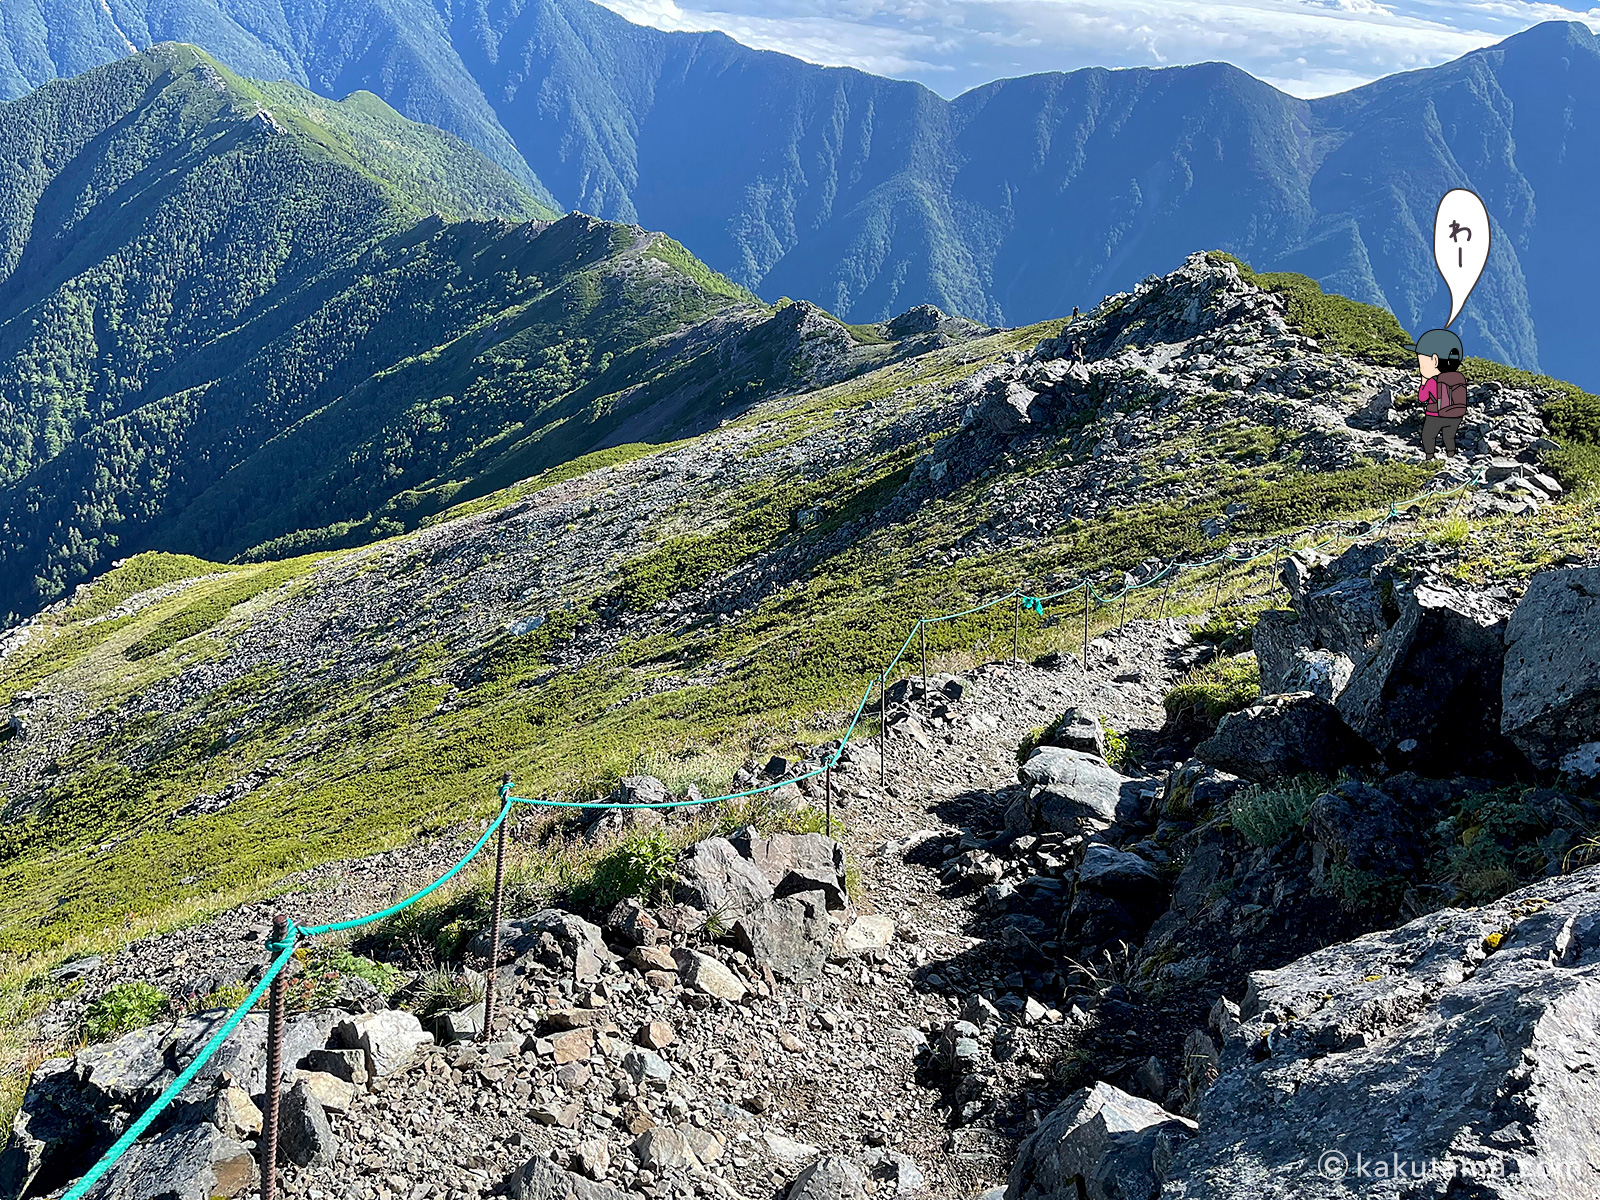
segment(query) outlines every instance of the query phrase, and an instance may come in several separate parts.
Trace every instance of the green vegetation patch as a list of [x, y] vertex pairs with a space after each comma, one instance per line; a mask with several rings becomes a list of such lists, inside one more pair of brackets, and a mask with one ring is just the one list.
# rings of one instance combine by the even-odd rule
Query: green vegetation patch
[[224, 587], [198, 598], [177, 612], [165, 618], [124, 650], [124, 658], [135, 661], [154, 655], [215, 626], [236, 607], [271, 589], [296, 579], [308, 572], [317, 560], [315, 556], [306, 556], [254, 570]]
[[1332, 786], [1331, 781], [1320, 775], [1306, 774], [1271, 785], [1251, 785], [1244, 788], [1230, 802], [1229, 811], [1232, 827], [1253, 845], [1265, 848], [1277, 846], [1303, 827], [1312, 803]]
[[158, 552], [147, 552], [132, 557], [99, 578], [62, 613], [63, 620], [70, 622], [86, 621], [101, 616], [134, 595], [165, 584], [196, 577], [226, 572], [232, 568], [193, 556]]
[[1210, 251], [1206, 257], [1213, 262], [1232, 262], [1244, 278], [1265, 290], [1286, 296], [1288, 323], [1303, 334], [1317, 339], [1325, 348], [1391, 366], [1407, 366], [1415, 363], [1412, 340], [1389, 311], [1339, 295], [1326, 293], [1312, 278], [1293, 272], [1258, 273], [1240, 259], [1221, 251]]
[[1253, 655], [1214, 659], [1190, 671], [1179, 684], [1168, 693], [1164, 701], [1169, 720], [1181, 720], [1187, 715], [1213, 727], [1225, 714], [1246, 708], [1260, 696], [1260, 679], [1259, 666]]
[[144, 980], [114, 985], [91, 1003], [84, 1015], [83, 1030], [86, 1041], [97, 1042], [111, 1040], [129, 1031], [151, 1023], [169, 1011], [171, 1000], [167, 993]]

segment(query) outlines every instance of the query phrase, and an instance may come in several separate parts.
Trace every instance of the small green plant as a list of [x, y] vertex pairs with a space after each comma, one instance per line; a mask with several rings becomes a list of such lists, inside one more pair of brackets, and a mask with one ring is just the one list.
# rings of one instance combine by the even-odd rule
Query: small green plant
[[600, 909], [608, 908], [624, 899], [638, 898], [650, 904], [661, 897], [672, 880], [678, 850], [662, 830], [656, 829], [630, 834], [617, 844], [596, 866], [591, 887], [592, 902]]
[[1129, 748], [1126, 738], [1116, 730], [1102, 717], [1100, 723], [1103, 731], [1106, 748], [1105, 758], [1108, 764], [1115, 769], [1121, 770], [1129, 761]]
[[1454, 547], [1463, 544], [1472, 533], [1472, 525], [1464, 516], [1452, 515], [1441, 521], [1433, 536], [1433, 540], [1442, 545]]
[[1253, 845], [1265, 848], [1276, 846], [1302, 827], [1313, 801], [1330, 787], [1330, 782], [1321, 775], [1306, 774], [1274, 787], [1252, 785], [1241, 790], [1230, 803], [1230, 819], [1235, 830]]
[[151, 1023], [169, 1011], [171, 1000], [166, 992], [145, 981], [135, 981], [113, 986], [91, 1003], [85, 1014], [83, 1025], [85, 1040], [93, 1042], [110, 1040], [132, 1030]]
[[482, 981], [459, 972], [439, 968], [424, 973], [418, 980], [412, 1000], [413, 1011], [420, 1019], [446, 1012], [455, 1012], [473, 1005], [484, 997]]
[[1220, 658], [1193, 669], [1165, 698], [1165, 708], [1170, 720], [1189, 718], [1212, 728], [1225, 714], [1246, 708], [1260, 696], [1260, 668], [1252, 655], [1230, 658]]
[[1343, 863], [1331, 863], [1328, 868], [1323, 890], [1337, 897], [1345, 910], [1354, 913], [1390, 911], [1398, 904], [1406, 889], [1406, 879], [1387, 876]]

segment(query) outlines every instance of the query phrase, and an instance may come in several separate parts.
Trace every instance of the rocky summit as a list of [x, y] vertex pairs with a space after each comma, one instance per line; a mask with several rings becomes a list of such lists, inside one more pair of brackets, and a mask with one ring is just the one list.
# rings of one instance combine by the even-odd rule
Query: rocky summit
[[[1422, 465], [1400, 334], [1362, 308], [1198, 254], [1067, 326], [991, 334], [913, 310], [893, 333], [931, 339], [861, 375], [771, 398], [684, 442], [530, 480], [382, 544], [274, 565], [138, 557], [5, 636], [0, 669], [10, 722], [0, 752], [7, 819], [0, 938], [31, 970], [10, 1003], [26, 1045], [0, 1178], [4, 1200], [60, 1196], [177, 1076], [264, 974], [274, 913], [308, 926], [382, 911], [439, 877], [482, 837], [503, 772], [518, 797], [588, 801], [585, 812], [512, 809], [499, 927], [492, 923], [493, 850], [423, 901], [368, 926], [303, 942], [287, 975], [277, 1163], [262, 1162], [267, 1017], [253, 1010], [89, 1196], [121, 1200], [256, 1196], [269, 1166], [287, 1197], [388, 1200], [946, 1197], [967, 1200], [1600, 1195], [1595, 964], [1600, 938], [1600, 709], [1593, 648], [1600, 569], [1573, 390], [1549, 380], [1480, 368], [1458, 462]], [[915, 629], [999, 595], [1003, 604]]]

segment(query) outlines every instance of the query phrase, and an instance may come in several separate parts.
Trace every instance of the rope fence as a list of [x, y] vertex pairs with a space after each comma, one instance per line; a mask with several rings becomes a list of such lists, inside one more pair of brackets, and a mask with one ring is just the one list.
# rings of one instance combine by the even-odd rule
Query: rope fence
[[[1296, 541], [1325, 527], [1326, 523], [1275, 538], [1267, 548], [1251, 555], [1220, 554], [1201, 561], [1171, 560], [1147, 578], [1125, 583], [1119, 591], [1103, 594], [1089, 578], [1048, 594], [1032, 595], [1019, 588], [954, 613], [921, 616], [886, 668], [869, 681], [842, 737], [824, 763], [803, 774], [738, 792], [715, 796], [651, 802], [587, 801], [514, 796], [511, 775], [504, 776], [498, 792], [501, 808], [475, 844], [444, 874], [405, 899], [367, 916], [303, 927], [279, 914], [274, 919], [273, 939], [266, 944], [271, 958], [258, 984], [226, 1018], [191, 1063], [158, 1096], [61, 1200], [82, 1200], [194, 1079], [264, 994], [268, 996], [266, 1108], [261, 1139], [261, 1200], [275, 1200], [277, 1143], [286, 970], [300, 944], [307, 939], [368, 926], [406, 910], [454, 879], [483, 849], [492, 836], [498, 839], [490, 965], [485, 974], [485, 1010], [481, 1036], [488, 1037], [493, 1016], [507, 818], [516, 806], [576, 809], [654, 809], [695, 807], [751, 798], [820, 776], [825, 778], [825, 823], [832, 835], [832, 775], [869, 705], [875, 687], [879, 690], [879, 782], [884, 778], [886, 693], [891, 674], [917, 641], [921, 643], [923, 695], [927, 695], [928, 666], [926, 632], [929, 627], [980, 613], [1015, 600], [1013, 651], [1017, 652], [1021, 611], [1045, 617], [1045, 606], [1080, 592], [1084, 595], [1083, 661], [1086, 670], [1091, 605], [1122, 602], [1125, 617], [1127, 595], [1166, 582], [1168, 594], [1177, 575], [1224, 563], [1249, 564], [1282, 553]], [[1353, 542], [1372, 536], [1400, 517], [1401, 509], [1429, 500], [1447, 499], [1484, 483], [1483, 471], [1454, 489], [1426, 492], [1390, 506], [1387, 513], [1356, 534], [1335, 533], [1303, 549], [1319, 550], [1341, 540]]]

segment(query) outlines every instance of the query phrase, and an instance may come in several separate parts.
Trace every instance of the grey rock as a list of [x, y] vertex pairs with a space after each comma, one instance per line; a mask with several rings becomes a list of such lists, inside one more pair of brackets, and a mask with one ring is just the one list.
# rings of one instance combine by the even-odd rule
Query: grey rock
[[822, 1157], [802, 1171], [791, 1184], [787, 1194], [787, 1200], [867, 1200], [866, 1174], [857, 1164], [842, 1155], [830, 1154]]
[[726, 838], [714, 837], [695, 844], [678, 864], [677, 873], [684, 900], [707, 913], [721, 913], [730, 918], [748, 912], [774, 895], [774, 887], [755, 864], [740, 854]]
[[[1480, 909], [1444, 911], [1311, 954], [1283, 968], [1251, 973], [1240, 1029], [1223, 1048], [1223, 1072], [1204, 1097], [1198, 1138], [1178, 1149], [1163, 1200], [1332, 1200], [1353, 1195], [1353, 1182], [1319, 1172], [1319, 1156], [1330, 1150], [1407, 1162], [1563, 1164], [1560, 1181], [1513, 1173], [1477, 1177], [1484, 1197], [1589, 1196], [1600, 1162], [1600, 1074], [1591, 1069], [1600, 1019], [1600, 870], [1591, 868], [1530, 887]], [[1376, 1195], [1422, 1195], [1422, 1191], [1372, 1189]]]
[[1298, 649], [1295, 654], [1277, 690], [1284, 692], [1307, 691], [1330, 703], [1336, 702], [1347, 686], [1354, 673], [1354, 663], [1345, 655], [1326, 649]]
[[1162, 1182], [1155, 1163], [1168, 1160], [1171, 1144], [1192, 1134], [1194, 1123], [1105, 1083], [1098, 1083], [1090, 1088], [1080, 1089], [1050, 1113], [1036, 1131], [1021, 1144], [1006, 1187], [1007, 1200], [1153, 1200]]
[[820, 833], [796, 834], [779, 833], [762, 838], [752, 829], [748, 828], [733, 835], [729, 840], [742, 856], [750, 860], [772, 886], [776, 896], [783, 897], [797, 893], [821, 890], [826, 894], [828, 907], [838, 911], [848, 904], [844, 848], [836, 841]]
[[1258, 783], [1309, 772], [1332, 774], [1345, 767], [1371, 760], [1371, 750], [1347, 728], [1334, 706], [1309, 692], [1266, 697], [1244, 710], [1224, 715], [1215, 733], [1196, 747], [1195, 756], [1212, 766]]
[[894, 1197], [915, 1197], [925, 1195], [928, 1190], [926, 1177], [912, 1157], [904, 1153], [884, 1148], [871, 1148], [863, 1156], [863, 1165], [871, 1178], [879, 1182], [879, 1194]]
[[673, 1074], [672, 1067], [654, 1051], [640, 1047], [630, 1048], [624, 1055], [621, 1064], [623, 1069], [636, 1084], [662, 1086], [669, 1082]]
[[1121, 895], [1128, 892], [1141, 893], [1164, 888], [1164, 881], [1153, 865], [1137, 855], [1102, 843], [1094, 843], [1085, 848], [1078, 874], [1079, 885], [1113, 895]]
[[1401, 615], [1384, 635], [1381, 651], [1355, 673], [1336, 704], [1343, 719], [1396, 769], [1407, 768], [1430, 773], [1491, 772], [1522, 756], [1501, 734], [1501, 693], [1506, 605], [1485, 595], [1456, 589], [1420, 585], [1395, 592]]
[[596, 1182], [560, 1168], [543, 1156], [533, 1156], [521, 1167], [506, 1176], [504, 1187], [511, 1200], [630, 1200], [627, 1193], [601, 1182]]
[[1104, 759], [1106, 754], [1106, 744], [1104, 728], [1096, 715], [1085, 710], [1074, 707], [1066, 709], [1057, 723], [1054, 731], [1050, 738], [1050, 744], [1062, 748], [1075, 750]]
[[822, 891], [809, 891], [764, 901], [736, 921], [733, 928], [735, 943], [759, 966], [769, 967], [779, 978], [796, 981], [814, 979], [824, 968], [832, 937], [827, 914], [827, 899]]
[[1103, 827], [1117, 819], [1118, 805], [1131, 781], [1107, 765], [1104, 760], [1081, 751], [1057, 747], [1039, 747], [1017, 771], [1020, 782], [1042, 789], [1031, 794], [1028, 801], [1044, 828], [1066, 832], [1078, 832], [1086, 825]]
[[1544, 572], [1534, 576], [1506, 626], [1503, 677], [1501, 683], [1501, 730], [1540, 768], [1550, 768], [1581, 745], [1600, 740], [1600, 568], [1588, 567]]
[[233, 1197], [254, 1189], [259, 1184], [259, 1169], [249, 1147], [204, 1122], [169, 1129], [150, 1141], [136, 1143], [86, 1195], [85, 1200], [212, 1200], [216, 1197]]
[[413, 1014], [399, 1010], [387, 1010], [377, 1013], [352, 1016], [338, 1023], [332, 1034], [341, 1048], [360, 1049], [365, 1053], [367, 1070], [370, 1078], [379, 1079], [402, 1071], [413, 1062], [419, 1049], [434, 1042], [433, 1035], [423, 1030], [420, 1021]]
[[334, 1136], [325, 1112], [306, 1080], [299, 1080], [282, 1095], [280, 1102], [280, 1128], [278, 1148], [279, 1163], [300, 1166], [325, 1165], [332, 1161], [335, 1148]]
[[1339, 863], [1378, 876], [1404, 876], [1418, 868], [1422, 852], [1417, 818], [1384, 792], [1358, 781], [1344, 781], [1311, 802], [1304, 829], [1313, 846], [1314, 876], [1321, 879], [1329, 862]]
[[741, 1000], [748, 990], [726, 965], [706, 953], [683, 947], [672, 952], [684, 985], [697, 992], [733, 1002]]

